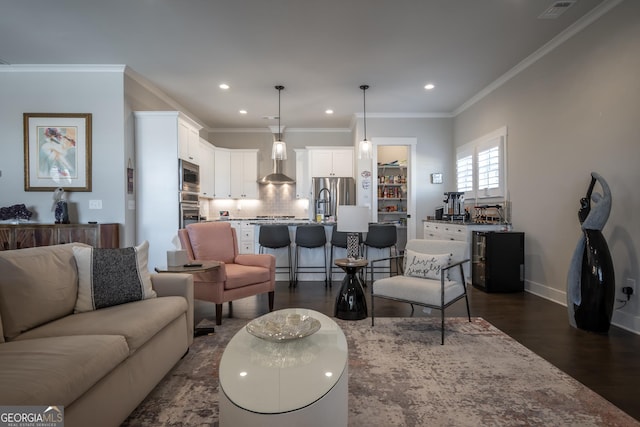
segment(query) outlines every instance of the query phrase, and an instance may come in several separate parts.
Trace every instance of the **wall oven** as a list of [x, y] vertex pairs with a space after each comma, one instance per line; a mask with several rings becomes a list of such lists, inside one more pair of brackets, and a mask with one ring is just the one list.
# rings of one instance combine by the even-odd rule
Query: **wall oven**
[[199, 197], [198, 193], [183, 191], [180, 194], [180, 228], [184, 228], [187, 224], [196, 223], [200, 221], [200, 210]]
[[184, 192], [199, 193], [200, 189], [200, 177], [199, 166], [193, 163], [181, 159], [179, 160], [180, 182], [180, 190]]

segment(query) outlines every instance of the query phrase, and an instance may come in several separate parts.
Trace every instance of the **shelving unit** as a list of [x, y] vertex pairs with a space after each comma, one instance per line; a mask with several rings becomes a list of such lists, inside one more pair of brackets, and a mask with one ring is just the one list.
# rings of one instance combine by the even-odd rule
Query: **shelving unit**
[[407, 210], [407, 170], [406, 166], [387, 165], [378, 165], [377, 203], [378, 209], [378, 222], [397, 222], [401, 226], [406, 226]]

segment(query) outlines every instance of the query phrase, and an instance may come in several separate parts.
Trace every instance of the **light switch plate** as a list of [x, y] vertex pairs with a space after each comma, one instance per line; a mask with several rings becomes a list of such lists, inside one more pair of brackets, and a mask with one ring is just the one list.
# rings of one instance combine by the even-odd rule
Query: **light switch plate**
[[90, 200], [89, 203], [89, 209], [96, 209], [94, 210], [102, 209], [102, 200]]

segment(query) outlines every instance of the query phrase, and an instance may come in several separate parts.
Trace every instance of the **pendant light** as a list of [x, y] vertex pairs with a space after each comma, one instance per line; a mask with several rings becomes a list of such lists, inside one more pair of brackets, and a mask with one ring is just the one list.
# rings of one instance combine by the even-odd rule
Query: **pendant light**
[[280, 110], [280, 96], [281, 92], [285, 87], [281, 85], [274, 86], [278, 91], [278, 127], [277, 140], [274, 141], [272, 148], [272, 153], [271, 158], [274, 160], [287, 160], [287, 154], [286, 143], [282, 139], [282, 128], [280, 124], [280, 119], [281, 115]]
[[366, 90], [370, 87], [367, 85], [361, 85], [360, 88], [363, 92], [363, 107], [364, 129], [364, 138], [359, 144], [359, 159], [370, 159], [371, 157], [372, 145], [370, 141], [368, 141], [366, 131], [366, 94], [365, 96]]

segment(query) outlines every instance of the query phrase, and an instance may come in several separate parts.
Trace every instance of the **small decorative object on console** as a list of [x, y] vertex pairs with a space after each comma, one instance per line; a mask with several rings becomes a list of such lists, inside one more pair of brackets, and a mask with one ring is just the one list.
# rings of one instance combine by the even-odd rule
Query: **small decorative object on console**
[[0, 207], [0, 220], [8, 220], [12, 219], [21, 220], [29, 220], [33, 213], [27, 209], [24, 204], [17, 204], [7, 207]]

